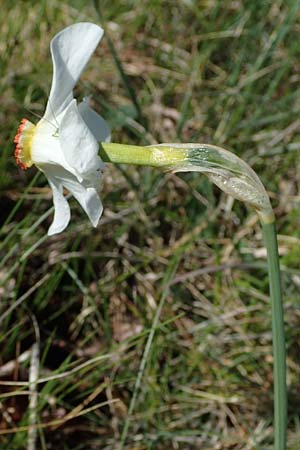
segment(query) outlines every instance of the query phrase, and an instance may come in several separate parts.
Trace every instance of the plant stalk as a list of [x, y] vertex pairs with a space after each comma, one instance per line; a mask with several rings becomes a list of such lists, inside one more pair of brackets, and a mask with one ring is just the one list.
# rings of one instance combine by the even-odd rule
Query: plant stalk
[[188, 149], [176, 148], [169, 146], [141, 146], [129, 145], [114, 143], [99, 143], [99, 154], [103, 162], [123, 164], [130, 164], [146, 166], [159, 167], [165, 169], [178, 165], [181, 166], [188, 156]]
[[272, 330], [274, 367], [273, 371], [274, 395], [274, 450], [286, 450], [287, 403], [286, 374], [286, 354], [285, 343], [284, 320], [281, 286], [278, 247], [276, 234], [275, 221], [271, 223], [262, 223], [262, 227], [264, 240], [267, 251], [268, 269], [269, 276], [272, 318]]
[[286, 360], [284, 326], [279, 260], [274, 214], [267, 194], [261, 182], [255, 173], [244, 161], [222, 148], [206, 144], [161, 144], [145, 147], [135, 146], [113, 143], [101, 143], [99, 151], [101, 159], [105, 162], [129, 164], [157, 167], [175, 172], [190, 171], [202, 172], [208, 176], [210, 180], [226, 193], [250, 205], [255, 208], [261, 220], [265, 244], [267, 251], [272, 317], [272, 330], [274, 365], [274, 450], [286, 450], [287, 401], [286, 384]]

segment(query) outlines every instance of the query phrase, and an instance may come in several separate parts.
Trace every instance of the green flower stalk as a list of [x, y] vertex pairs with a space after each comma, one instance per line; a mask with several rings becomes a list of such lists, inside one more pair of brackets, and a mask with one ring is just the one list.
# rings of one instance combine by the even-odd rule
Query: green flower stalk
[[286, 450], [286, 431], [287, 411], [286, 388], [286, 365], [285, 342], [282, 299], [278, 250], [275, 226], [275, 217], [268, 196], [262, 183], [254, 171], [242, 160], [232, 153], [216, 146], [204, 144], [162, 144], [145, 147], [134, 146], [111, 143], [101, 143], [100, 148], [100, 157], [105, 162], [130, 164], [157, 167], [166, 171], [179, 172], [197, 171], [204, 174], [223, 191], [229, 195], [252, 206], [257, 212], [261, 220], [265, 244], [267, 249], [272, 317], [272, 327], [274, 367], [274, 450]]
[[159, 167], [167, 171], [178, 172], [187, 172], [194, 171], [201, 172], [208, 176], [221, 190], [237, 199], [249, 204], [255, 208], [261, 219], [262, 223], [270, 223], [274, 222], [274, 214], [267, 194], [259, 178], [249, 165], [232, 153], [222, 148], [213, 145], [203, 144], [181, 144], [177, 143], [169, 144], [161, 144], [144, 147], [126, 145], [111, 143], [102, 143], [100, 146], [100, 153], [101, 159], [105, 162], [145, 165], [155, 167]]

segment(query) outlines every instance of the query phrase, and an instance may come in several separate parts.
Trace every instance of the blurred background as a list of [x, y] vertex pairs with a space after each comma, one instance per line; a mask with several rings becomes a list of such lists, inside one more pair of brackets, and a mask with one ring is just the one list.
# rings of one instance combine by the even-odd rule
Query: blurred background
[[[299, 0], [142, 0], [90, 1], [86, 0], [16, 1], [2, 0], [0, 11], [0, 297], [0, 448], [4, 450], [174, 449], [233, 450], [272, 449], [273, 437], [273, 413], [271, 321], [266, 259], [259, 222], [254, 211], [224, 195], [201, 174], [166, 174], [151, 168], [107, 165], [102, 185], [103, 216], [97, 229], [93, 229], [76, 201], [71, 199], [72, 221], [64, 233], [49, 238], [46, 232], [53, 218], [52, 193], [43, 175], [33, 168], [23, 172], [15, 163], [13, 138], [23, 116], [36, 123], [43, 114], [51, 83], [52, 67], [49, 49], [50, 39], [63, 28], [78, 21], [91, 21], [105, 28], [106, 33], [74, 91], [78, 99], [91, 94], [93, 107], [109, 121], [114, 142], [145, 145], [160, 142], [204, 142], [220, 145], [244, 158], [257, 171], [268, 191], [276, 212], [282, 268], [288, 356], [289, 422], [289, 450], [299, 450], [300, 374], [299, 348], [300, 324], [300, 194], [299, 152], [300, 148], [300, 89]], [[40, 369], [36, 405], [29, 405], [29, 373], [39, 363]], [[36, 439], [28, 429], [33, 411], [38, 428]], [[143, 360], [146, 341], [155, 330], [154, 338]], [[138, 373], [142, 374], [140, 388], [137, 384]]]

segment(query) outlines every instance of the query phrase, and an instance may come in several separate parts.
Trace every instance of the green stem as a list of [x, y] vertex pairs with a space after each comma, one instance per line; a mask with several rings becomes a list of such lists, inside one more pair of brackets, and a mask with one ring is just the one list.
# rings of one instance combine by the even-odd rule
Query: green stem
[[[195, 171], [204, 173], [222, 190], [235, 198], [251, 205], [256, 209], [261, 219], [268, 258], [268, 265], [272, 311], [272, 328], [274, 363], [274, 450], [286, 450], [286, 442], [287, 403], [286, 394], [286, 366], [285, 343], [283, 313], [278, 250], [273, 211], [269, 199], [261, 182], [253, 170], [242, 160], [224, 149], [209, 144], [164, 144], [145, 147], [127, 145], [112, 143], [100, 143], [100, 156], [104, 162], [142, 165], [162, 168], [166, 170], [181, 171]], [[129, 421], [125, 427], [120, 449], [125, 442], [128, 429]], [[133, 407], [135, 402], [135, 396], [132, 402]]]
[[185, 161], [188, 155], [188, 149], [176, 148], [168, 146], [150, 146], [146, 147], [113, 143], [99, 143], [99, 154], [103, 162], [106, 162], [124, 164], [132, 164], [145, 166], [160, 167], [165, 169], [179, 165], [184, 161]]
[[243, 202], [247, 203], [255, 208], [263, 222], [272, 222], [274, 219], [274, 215], [269, 198], [259, 178], [249, 165], [232, 153], [220, 147], [207, 144], [188, 143], [184, 144], [178, 143], [159, 144], [148, 146], [135, 146], [113, 143], [99, 143], [99, 154], [104, 162], [128, 164], [157, 167], [161, 168], [167, 171], [178, 172], [199, 172], [204, 174], [224, 192]]
[[279, 258], [275, 224], [273, 221], [272, 223], [263, 223], [262, 226], [264, 239], [267, 250], [268, 268], [269, 275], [270, 291], [272, 314], [272, 334], [273, 344], [274, 366], [273, 372], [274, 384], [274, 450], [286, 450], [287, 403], [286, 380], [286, 360], [285, 339], [284, 326], [283, 309], [280, 276]]

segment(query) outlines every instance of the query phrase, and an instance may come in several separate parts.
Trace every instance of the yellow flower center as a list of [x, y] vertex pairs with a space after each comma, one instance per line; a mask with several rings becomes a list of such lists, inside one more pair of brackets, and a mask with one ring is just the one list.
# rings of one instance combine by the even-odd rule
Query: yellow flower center
[[33, 165], [31, 154], [32, 141], [34, 134], [36, 130], [36, 126], [26, 119], [22, 119], [16, 135], [14, 139], [16, 146], [14, 154], [16, 159], [17, 164], [24, 170], [25, 170]]

